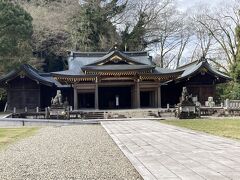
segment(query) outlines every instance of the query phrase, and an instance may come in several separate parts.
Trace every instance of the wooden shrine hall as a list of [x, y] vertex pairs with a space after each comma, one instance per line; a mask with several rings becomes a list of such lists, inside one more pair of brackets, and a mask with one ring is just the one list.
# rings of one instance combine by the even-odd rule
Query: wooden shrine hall
[[210, 96], [215, 96], [215, 90], [216, 84], [224, 83], [230, 80], [228, 76], [214, 69], [204, 58], [173, 70], [171, 69], [157, 67], [147, 52], [123, 52], [118, 50], [116, 45], [108, 52], [70, 52], [68, 59], [68, 70], [49, 73], [42, 73], [30, 66], [25, 64], [0, 78], [0, 85], [7, 90], [8, 97], [7, 106], [7, 110], [11, 111], [15, 106], [18, 110], [26, 108], [33, 109], [37, 107], [44, 108], [50, 106], [51, 98], [55, 96], [57, 90], [61, 90], [63, 96], [63, 100], [68, 102], [75, 110], [88, 109], [123, 109], [146, 108], [157, 108], [166, 107], [168, 103], [172, 106], [178, 103], [181, 95], [182, 87], [186, 86], [189, 92], [196, 96], [202, 104]]

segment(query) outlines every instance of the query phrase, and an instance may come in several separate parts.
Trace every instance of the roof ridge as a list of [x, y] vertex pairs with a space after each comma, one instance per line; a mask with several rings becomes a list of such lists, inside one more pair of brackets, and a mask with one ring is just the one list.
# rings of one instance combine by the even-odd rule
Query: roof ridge
[[[91, 57], [91, 55], [95, 55], [96, 57], [96, 55], [103, 56], [108, 54], [112, 52], [112, 51], [94, 52], [90, 51], [90, 52], [72, 51], [71, 52], [69, 55], [69, 57], [77, 57], [82, 55], [86, 56]], [[138, 56], [144, 55], [148, 55], [148, 51], [121, 51], [118, 49], [114, 50], [113, 51], [117, 51], [116, 50], [124, 54], [129, 55], [140, 55]]]
[[138, 64], [140, 65], [144, 65], [143, 63], [139, 62], [131, 57], [125, 54], [118, 50], [113, 50], [115, 51], [112, 51], [96, 60], [95, 62], [88, 64], [85, 66], [96, 65], [97, 63], [101, 63], [104, 62], [104, 61], [112, 56], [116, 55], [117, 56], [121, 56], [127, 60]]
[[25, 68], [26, 66], [29, 70], [30, 69], [36, 73], [39, 74], [39, 71], [37, 69], [30, 65], [25, 63], [25, 64], [21, 65], [21, 67]]
[[182, 69], [189, 66], [194, 64], [195, 63], [199, 63], [199, 60], [196, 60], [191, 62], [178, 67], [177, 69]]

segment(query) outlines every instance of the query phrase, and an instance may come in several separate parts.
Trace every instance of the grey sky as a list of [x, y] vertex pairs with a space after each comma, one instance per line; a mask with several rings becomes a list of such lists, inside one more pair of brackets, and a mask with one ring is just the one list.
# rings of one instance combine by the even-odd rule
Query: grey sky
[[197, 4], [208, 4], [212, 6], [216, 6], [217, 4], [221, 2], [221, 0], [178, 0], [178, 5], [179, 9], [184, 10], [185, 10], [192, 7], [193, 6]]

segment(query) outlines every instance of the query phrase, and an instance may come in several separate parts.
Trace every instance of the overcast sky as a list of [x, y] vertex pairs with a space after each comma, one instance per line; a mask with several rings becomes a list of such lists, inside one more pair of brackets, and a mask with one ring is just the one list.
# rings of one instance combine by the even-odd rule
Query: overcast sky
[[[219, 4], [221, 0], [178, 0], [178, 5], [179, 9], [184, 10], [185, 10], [197, 4], [208, 4], [212, 6], [217, 6], [218, 4], [218, 2]], [[228, 1], [230, 0], [226, 0]]]

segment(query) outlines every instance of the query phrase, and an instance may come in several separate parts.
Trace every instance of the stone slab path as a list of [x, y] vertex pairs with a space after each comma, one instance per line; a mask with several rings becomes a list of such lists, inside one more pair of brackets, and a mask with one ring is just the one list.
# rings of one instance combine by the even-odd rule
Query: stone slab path
[[240, 141], [237, 141], [225, 138], [215, 136], [169, 125], [166, 125], [156, 121], [145, 121], [136, 121], [102, 122], [102, 125], [139, 172], [144, 179], [158, 179], [171, 180], [177, 179], [192, 180], [205, 179], [212, 180], [233, 179], [240, 180]]

